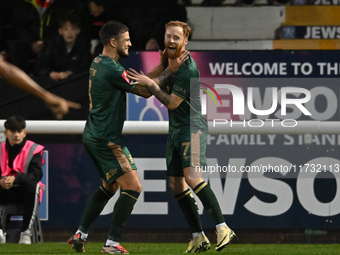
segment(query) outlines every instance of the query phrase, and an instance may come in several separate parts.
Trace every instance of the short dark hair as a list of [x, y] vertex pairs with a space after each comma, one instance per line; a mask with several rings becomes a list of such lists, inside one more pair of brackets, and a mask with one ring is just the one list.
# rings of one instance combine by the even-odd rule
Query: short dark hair
[[79, 28], [81, 28], [81, 21], [80, 17], [76, 15], [74, 11], [70, 11], [59, 18], [58, 22], [59, 24], [59, 28], [61, 28], [66, 22], [70, 22], [70, 24], [75, 26]]
[[20, 132], [22, 130], [26, 128], [26, 123], [24, 118], [20, 116], [14, 116], [10, 117], [5, 121], [4, 126], [6, 130], [16, 131]]
[[126, 32], [130, 31], [129, 30], [127, 26], [119, 22], [109, 21], [111, 22], [106, 23], [101, 29], [99, 33], [99, 35], [104, 46], [108, 44], [112, 38], [118, 40], [120, 36]]

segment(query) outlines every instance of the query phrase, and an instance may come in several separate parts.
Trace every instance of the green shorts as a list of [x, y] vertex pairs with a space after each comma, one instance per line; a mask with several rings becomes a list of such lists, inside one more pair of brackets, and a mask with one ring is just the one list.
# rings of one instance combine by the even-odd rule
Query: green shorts
[[207, 133], [203, 133], [200, 131], [196, 133], [189, 133], [169, 134], [167, 139], [166, 152], [167, 175], [177, 177], [184, 177], [183, 169], [187, 167], [207, 166], [205, 152], [206, 154], [206, 147]]
[[118, 178], [124, 174], [137, 169], [132, 157], [128, 149], [125, 145], [114, 144], [106, 145], [96, 144], [84, 142], [84, 145], [86, 150], [92, 159], [94, 163], [101, 178], [106, 181], [110, 184], [115, 183]]

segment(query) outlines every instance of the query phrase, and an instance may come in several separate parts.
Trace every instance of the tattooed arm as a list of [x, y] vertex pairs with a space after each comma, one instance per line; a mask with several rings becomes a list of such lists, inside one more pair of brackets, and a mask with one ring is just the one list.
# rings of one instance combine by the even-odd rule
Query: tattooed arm
[[181, 103], [185, 99], [174, 94], [173, 93], [169, 94], [162, 90], [162, 88], [156, 84], [154, 81], [152, 84], [148, 86], [149, 89], [152, 94], [163, 104], [170, 110], [175, 110]]
[[152, 97], [152, 95], [148, 87], [137, 85], [131, 92], [131, 93], [141, 96], [145, 98], [149, 98], [151, 95]]
[[175, 73], [174, 71], [168, 68], [164, 70], [158, 77], [154, 78], [153, 79], [153, 80], [156, 85], [160, 87], [160, 89], [166, 92], [165, 80], [169, 78], [169, 77]]
[[163, 104], [170, 110], [174, 110], [175, 109], [181, 104], [184, 99], [174, 94], [169, 94], [162, 90], [158, 84], [156, 84], [154, 80], [151, 79], [142, 73], [138, 73], [138, 72], [132, 69], [130, 69], [128, 77], [134, 80], [134, 84], [138, 84], [142, 86], [144, 86], [149, 89], [150, 92]]
[[168, 62], [169, 65], [168, 66], [163, 72], [156, 77], [151, 77], [148, 75], [147, 74], [148, 77], [153, 78], [154, 82], [160, 86], [163, 91], [166, 91], [164, 85], [164, 81], [176, 72], [179, 68], [188, 58], [188, 53], [190, 53], [186, 50], [183, 50], [180, 55], [174, 59], [169, 59]]

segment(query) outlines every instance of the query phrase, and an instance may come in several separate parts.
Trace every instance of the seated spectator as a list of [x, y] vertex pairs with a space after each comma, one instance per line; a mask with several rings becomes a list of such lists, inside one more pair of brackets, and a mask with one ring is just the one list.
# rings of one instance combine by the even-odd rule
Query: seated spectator
[[89, 0], [88, 3], [89, 11], [91, 16], [90, 17], [90, 23], [89, 35], [91, 42], [91, 52], [94, 57], [98, 55], [102, 52], [103, 46], [100, 40], [99, 36], [99, 32], [102, 26], [110, 20], [109, 16], [107, 12], [108, 7], [104, 5], [103, 1], [101, 0]]
[[46, 29], [47, 25], [49, 22], [50, 18], [47, 11], [46, 11], [51, 3], [51, 0], [45, 1], [29, 0], [31, 1], [20, 1], [18, 4], [18, 8], [15, 8], [13, 16], [13, 27], [18, 38], [21, 41], [28, 44], [33, 52], [38, 55], [42, 53], [42, 51], [44, 44], [44, 38], [47, 32]]
[[[130, 0], [121, 1], [121, 7], [117, 10], [125, 10], [125, 14], [124, 19], [120, 21], [129, 27], [132, 44], [131, 50], [147, 50], [151, 51], [162, 50], [164, 49], [164, 44], [165, 24], [172, 20], [176, 20], [186, 22], [187, 20], [187, 14], [185, 6], [178, 4], [176, 0], [163, 0], [161, 5], [158, 0], [138, 1]], [[129, 9], [124, 8], [125, 5], [129, 6]]]
[[48, 25], [50, 18], [46, 11], [52, 1], [48, 0], [44, 1], [34, 0], [25, 1], [23, 0], [19, 0], [13, 11], [12, 23], [13, 27], [13, 38], [6, 38], [8, 47], [9, 57], [9, 62], [29, 73], [33, 71], [34, 62], [37, 56], [41, 55], [44, 47], [44, 42], [48, 33]]
[[107, 21], [115, 21], [123, 23], [128, 27], [132, 44], [131, 50], [146, 50], [155, 51], [160, 49], [164, 49], [164, 42], [165, 24], [172, 20], [187, 21], [187, 14], [185, 6], [177, 3], [177, 0], [163, 0], [161, 5], [158, 0], [139, 1], [131, 0], [117, 0], [113, 1], [105, 0], [89, 0], [88, 3], [92, 21], [91, 32], [91, 39], [94, 43], [98, 42], [98, 47], [94, 50], [94, 55], [97, 55], [102, 50], [102, 46], [99, 42], [99, 30]]
[[[0, 178], [0, 204], [3, 205], [10, 203], [24, 203], [24, 212], [20, 238], [19, 243], [26, 244], [31, 244], [31, 238], [32, 232], [31, 228], [33, 225], [32, 221], [34, 220], [33, 214], [36, 210], [39, 187], [39, 183], [43, 175], [42, 166], [44, 162], [42, 155], [44, 147], [26, 139], [26, 124], [24, 119], [19, 116], [15, 116], [8, 118], [4, 124], [5, 128], [6, 142], [1, 143]], [[5, 243], [6, 241], [2, 226], [0, 226], [0, 243]]]
[[72, 12], [70, 12], [59, 19], [59, 35], [51, 40], [48, 44], [46, 51], [40, 59], [38, 59], [36, 66], [35, 73], [40, 76], [50, 76], [53, 80], [58, 81], [68, 77], [88, 70], [92, 60], [90, 49], [90, 42], [81, 36], [78, 36], [81, 30], [81, 19]]
[[15, 8], [14, 8], [12, 21], [14, 38], [7, 39], [7, 43], [9, 48], [9, 62], [24, 70], [25, 72], [32, 73], [34, 69], [36, 59], [42, 55], [50, 39], [54, 37], [58, 34], [58, 21], [60, 17], [72, 10], [84, 19], [88, 17], [81, 16], [85, 13], [85, 5], [82, 0], [18, 0], [14, 0], [19, 2]]

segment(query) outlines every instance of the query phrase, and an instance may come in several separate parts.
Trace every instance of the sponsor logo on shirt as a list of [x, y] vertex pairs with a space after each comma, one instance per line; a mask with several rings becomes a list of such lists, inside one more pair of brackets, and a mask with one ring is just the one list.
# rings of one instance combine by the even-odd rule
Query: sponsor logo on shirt
[[181, 92], [185, 94], [186, 94], [186, 89], [183, 88], [176, 85], [172, 88], [175, 90], [179, 92]]
[[128, 75], [125, 69], [124, 72], [122, 74], [123, 79], [127, 81], [129, 83], [130, 83], [130, 79], [126, 76]]

